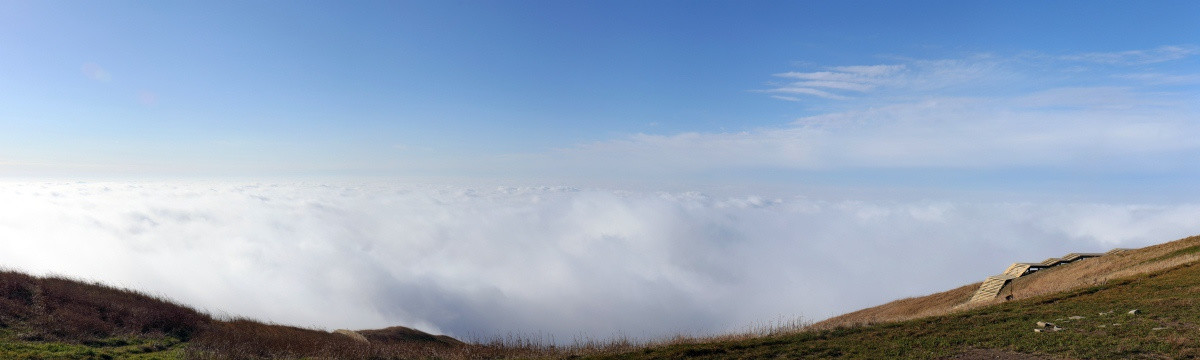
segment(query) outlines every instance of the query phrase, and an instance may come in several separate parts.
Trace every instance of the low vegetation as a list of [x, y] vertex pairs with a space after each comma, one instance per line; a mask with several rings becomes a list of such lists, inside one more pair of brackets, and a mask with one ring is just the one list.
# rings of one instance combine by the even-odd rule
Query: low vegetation
[[[947, 357], [974, 349], [996, 349], [1019, 353], [1074, 358], [1181, 358], [1200, 357], [1200, 310], [1200, 265], [1190, 264], [1176, 268], [1092, 287], [968, 310], [960, 313], [896, 322], [805, 331], [787, 335], [689, 345], [665, 346], [618, 354], [611, 354], [594, 357], [625, 359], [694, 357], [699, 358], [823, 358], [836, 357], [859, 358], [932, 358]], [[1062, 331], [1034, 332], [1038, 321], [1055, 323]], [[1138, 314], [1128, 314], [1138, 308]]]
[[[788, 334], [741, 339], [655, 346], [619, 353], [597, 354], [587, 358], [606, 359], [696, 358], [913, 358], [922, 359], [950, 357], [987, 348], [1012, 358], [1134, 358], [1161, 359], [1200, 358], [1200, 281], [1200, 254], [1192, 249], [1200, 244], [1200, 236], [1057, 267], [1017, 279], [1001, 295], [1014, 295], [1011, 301], [1000, 300], [972, 307], [962, 305], [972, 294], [978, 283], [920, 298], [905, 299], [820, 322], [804, 330]], [[1036, 332], [1038, 321], [1053, 323], [1062, 330]]]
[[44, 358], [48, 359], [111, 358], [150, 358], [178, 357], [182, 348], [181, 344], [192, 338], [211, 318], [196, 311], [165, 300], [139, 293], [57, 277], [39, 278], [16, 272], [0, 271], [0, 358]]
[[1000, 302], [1011, 295], [1011, 300], [1018, 300], [1067, 291], [1083, 287], [1104, 284], [1111, 280], [1159, 271], [1200, 260], [1200, 237], [1191, 237], [1140, 249], [1121, 252], [1097, 258], [1087, 259], [1037, 272], [1015, 279], [1002, 290], [999, 298], [991, 303], [965, 305], [981, 283], [975, 283], [944, 292], [920, 297], [899, 300], [886, 304], [845, 314], [814, 324], [814, 328], [821, 329], [899, 321], [948, 314], [978, 306], [986, 306]]
[[138, 292], [59, 277], [37, 277], [13, 271], [0, 271], [0, 359], [300, 359], [304, 358], [343, 359], [445, 358], [451, 359], [544, 356], [548, 350], [543, 347], [530, 347], [465, 344], [449, 337], [433, 335], [402, 327], [360, 331], [368, 343], [339, 333], [263, 323], [247, 319], [218, 319], [168, 300]]
[[467, 343], [402, 327], [337, 333], [262, 323], [246, 319], [219, 319], [155, 296], [57, 277], [42, 278], [11, 271], [0, 271], [0, 359], [245, 359], [268, 358], [301, 359], [371, 359], [582, 358], [605, 359], [700, 358], [945, 358], [965, 355], [993, 358], [1200, 358], [1200, 284], [1200, 236], [1064, 265], [1018, 278], [1003, 290], [1000, 299], [990, 303], [965, 305], [978, 283], [923, 297], [904, 299], [812, 324], [790, 321], [756, 327], [745, 333], [706, 338], [679, 338], [639, 344], [627, 340], [587, 341], [566, 348], [520, 336]]

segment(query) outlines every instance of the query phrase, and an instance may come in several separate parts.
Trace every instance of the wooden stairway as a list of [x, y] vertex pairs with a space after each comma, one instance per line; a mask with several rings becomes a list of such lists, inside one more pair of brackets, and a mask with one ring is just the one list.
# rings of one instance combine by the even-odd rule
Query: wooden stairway
[[995, 299], [1000, 293], [1004, 286], [1011, 282], [1013, 279], [1047, 268], [1070, 263], [1076, 261], [1094, 257], [1098, 257], [1126, 250], [1117, 248], [1104, 253], [1071, 253], [1059, 258], [1050, 258], [1038, 263], [1014, 263], [1007, 268], [1002, 274], [990, 276], [982, 282], [980, 287], [968, 301], [968, 303], [986, 302]]
[[997, 297], [1004, 286], [1010, 282], [1011, 280], [1017, 277], [1005, 274], [1001, 274], [999, 275], [989, 276], [981, 285], [979, 288], [968, 302], [981, 302], [993, 299]]

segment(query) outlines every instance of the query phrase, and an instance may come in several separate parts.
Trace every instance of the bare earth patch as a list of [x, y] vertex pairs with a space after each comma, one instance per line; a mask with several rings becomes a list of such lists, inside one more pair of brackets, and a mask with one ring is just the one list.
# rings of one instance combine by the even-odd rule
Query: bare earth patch
[[947, 357], [940, 358], [946, 360], [983, 360], [987, 359], [998, 360], [1048, 360], [1053, 358], [1002, 350], [990, 349], [970, 349], [961, 353]]

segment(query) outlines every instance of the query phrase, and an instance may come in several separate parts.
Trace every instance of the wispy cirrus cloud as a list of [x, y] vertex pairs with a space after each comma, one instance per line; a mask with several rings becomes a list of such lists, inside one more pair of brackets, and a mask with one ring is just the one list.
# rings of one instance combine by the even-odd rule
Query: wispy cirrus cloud
[[[1121, 172], [1191, 168], [1200, 149], [1200, 106], [1195, 89], [1177, 86], [1200, 74], [1200, 69], [1181, 67], [1146, 75], [1126, 75], [1140, 67], [1076, 71], [1077, 62], [1021, 54], [1016, 56], [976, 55], [958, 59], [908, 59], [896, 64], [826, 67], [820, 71], [777, 73], [775, 77], [797, 80], [763, 91], [780, 100], [822, 102], [828, 111], [798, 119], [793, 123], [736, 132], [659, 134], [637, 134], [618, 139], [583, 144], [557, 153], [563, 166], [580, 163], [617, 169], [641, 168], [650, 171], [703, 171], [746, 168], [807, 169], [811, 170], [931, 168], [960, 169], [1047, 168]], [[1192, 54], [1181, 47], [1165, 47], [1148, 52], [1163, 58]]]
[[[825, 71], [809, 72], [789, 72], [774, 74], [775, 77], [798, 80], [760, 91], [765, 93], [776, 94], [788, 94], [807, 95], [836, 100], [846, 100], [852, 98], [844, 92], [855, 92], [860, 93], [872, 90], [893, 80], [895, 75], [905, 70], [905, 65], [872, 65], [870, 66], [843, 66], [831, 67]], [[794, 98], [785, 98], [784, 100], [798, 100]]]
[[1163, 46], [1152, 49], [1133, 50], [1114, 52], [1094, 52], [1059, 56], [1060, 60], [1087, 62], [1116, 65], [1143, 65], [1159, 63], [1183, 59], [1200, 54], [1200, 48], [1192, 46]]
[[[809, 95], [827, 99], [842, 100], [848, 99], [851, 97], [836, 94], [828, 91], [807, 87], [784, 87], [770, 90], [766, 92], [778, 94], [780, 93], [784, 94]], [[791, 101], [793, 98], [774, 96], [773, 97]]]
[[[771, 88], [754, 91], [773, 95], [786, 94], [808, 96], [829, 100], [863, 100], [876, 101], [888, 97], [947, 96], [969, 96], [1006, 87], [1022, 88], [1055, 86], [1051, 79], [1070, 83], [1072, 78], [1062, 74], [1076, 72], [1080, 78], [1090, 78], [1098, 75], [1132, 80], [1138, 78], [1158, 84], [1176, 83], [1189, 81], [1197, 74], [1143, 73], [1131, 72], [1135, 75], [1124, 75], [1141, 66], [1170, 62], [1200, 55], [1200, 48], [1189, 46], [1163, 46], [1152, 49], [1085, 53], [1066, 55], [1026, 54], [1004, 57], [988, 54], [978, 54], [956, 59], [908, 59], [892, 64], [841, 66], [831, 66], [810, 72], [791, 71], [773, 74], [773, 77], [793, 80], [789, 82], [770, 83]], [[1097, 74], [1095, 69], [1085, 68], [1090, 64], [1104, 64], [1118, 67], [1117, 72]], [[780, 100], [799, 101], [805, 98], [791, 96]]]

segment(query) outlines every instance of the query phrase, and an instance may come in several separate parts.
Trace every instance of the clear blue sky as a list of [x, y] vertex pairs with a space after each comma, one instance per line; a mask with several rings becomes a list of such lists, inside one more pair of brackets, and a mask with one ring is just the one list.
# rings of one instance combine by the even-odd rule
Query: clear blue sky
[[1200, 5], [1195, 2], [920, 2], [622, 1], [148, 2], [2, 1], [0, 13], [0, 175], [273, 175], [308, 174], [557, 177], [598, 174], [674, 178], [798, 178], [836, 182], [871, 182], [882, 173], [901, 182], [947, 172], [966, 180], [1072, 177], [1100, 172], [1108, 182], [1130, 177], [1191, 175], [1199, 163]]

